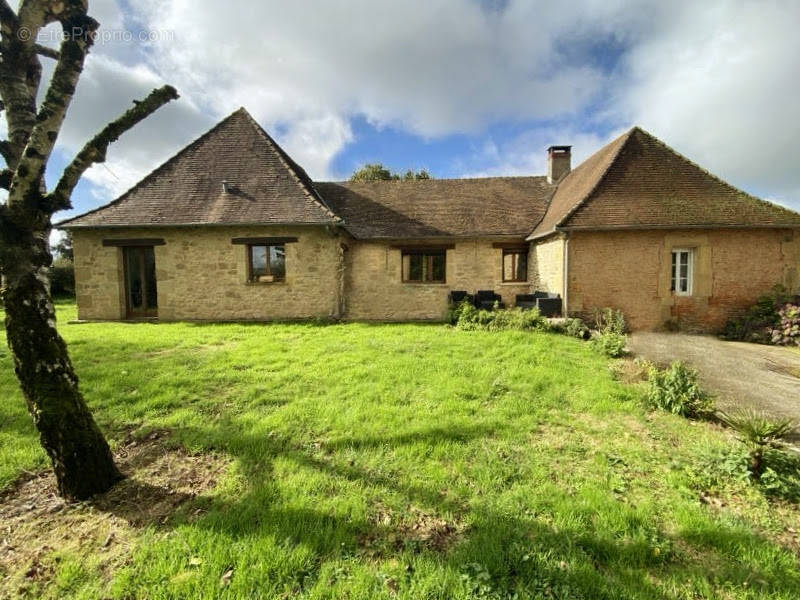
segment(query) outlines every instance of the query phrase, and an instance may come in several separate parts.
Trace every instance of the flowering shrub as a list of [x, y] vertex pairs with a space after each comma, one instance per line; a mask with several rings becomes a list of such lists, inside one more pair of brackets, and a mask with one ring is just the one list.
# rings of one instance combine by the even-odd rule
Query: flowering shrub
[[728, 321], [722, 333], [722, 337], [731, 340], [736, 340], [766, 344], [774, 344], [779, 342], [773, 341], [773, 335], [776, 330], [781, 329], [781, 317], [779, 313], [787, 304], [796, 305], [800, 304], [800, 296], [792, 296], [784, 286], [777, 285], [767, 294], [761, 297], [741, 317]]
[[780, 321], [772, 331], [771, 340], [773, 344], [780, 345], [791, 345], [800, 346], [800, 305], [787, 303], [778, 311]]

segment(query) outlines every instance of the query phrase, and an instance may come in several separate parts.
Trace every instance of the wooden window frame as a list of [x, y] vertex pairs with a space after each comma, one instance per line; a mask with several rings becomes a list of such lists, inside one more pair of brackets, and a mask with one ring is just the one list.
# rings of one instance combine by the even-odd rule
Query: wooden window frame
[[[250, 284], [266, 285], [273, 284], [281, 284], [286, 282], [286, 248], [284, 243], [273, 243], [268, 244], [262, 243], [246, 243], [247, 255], [247, 282]], [[279, 247], [283, 248], [284, 256], [284, 276], [280, 279], [274, 279], [271, 281], [258, 281], [254, 279], [253, 272], [253, 247], [266, 247], [266, 275], [271, 275], [270, 252], [270, 247]]]
[[140, 247], [165, 245], [166, 243], [163, 238], [148, 238], [126, 239], [119, 239], [114, 238], [110, 239], [102, 239], [102, 247]]
[[[401, 280], [404, 284], [427, 285], [437, 285], [446, 284], [447, 256], [447, 247], [433, 247], [421, 248], [405, 247], [401, 249]], [[433, 257], [442, 257], [444, 261], [442, 272], [443, 276], [441, 280], [426, 279], [418, 280], [406, 279], [404, 269], [405, 256], [421, 255], [425, 263], [423, 267], [423, 273], [431, 274], [433, 271]]]
[[[670, 275], [671, 292], [676, 295], [681, 296], [693, 296], [694, 258], [695, 252], [693, 248], [673, 248], [671, 252]], [[681, 278], [680, 274], [681, 256], [685, 254], [687, 258], [686, 265], [687, 263], [686, 290], [679, 290]]]
[[[513, 246], [502, 248], [501, 269], [501, 278], [503, 283], [527, 283], [528, 279], [528, 268], [527, 261], [529, 250], [527, 247]], [[515, 275], [517, 272], [517, 255], [519, 255], [523, 253], [526, 257], [526, 266], [525, 277], [522, 279], [515, 278], [511, 279], [506, 278], [505, 264], [506, 256], [512, 256], [512, 271]]]

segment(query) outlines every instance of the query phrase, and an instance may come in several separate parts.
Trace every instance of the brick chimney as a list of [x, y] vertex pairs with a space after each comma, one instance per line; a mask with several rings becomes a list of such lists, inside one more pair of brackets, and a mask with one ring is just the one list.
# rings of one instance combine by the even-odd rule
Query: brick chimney
[[547, 179], [548, 183], [557, 183], [566, 175], [571, 171], [571, 146], [551, 146], [548, 148]]

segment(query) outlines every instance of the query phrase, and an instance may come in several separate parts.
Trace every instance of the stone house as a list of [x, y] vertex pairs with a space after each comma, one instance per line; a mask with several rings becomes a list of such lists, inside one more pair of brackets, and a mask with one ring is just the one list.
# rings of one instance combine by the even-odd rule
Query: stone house
[[777, 283], [800, 292], [800, 214], [753, 197], [716, 178], [636, 126], [572, 170], [569, 145], [548, 148], [548, 174], [541, 176], [368, 182], [314, 182], [242, 108], [189, 145], [112, 203], [58, 224], [73, 233], [79, 318], [89, 320], [156, 318], [163, 320], [260, 320], [329, 317], [356, 320], [441, 320], [450, 290], [493, 290], [512, 306], [517, 295], [546, 290], [560, 295], [567, 314], [587, 316], [596, 308], [610, 306], [623, 310], [633, 328], [660, 328], [669, 322], [695, 330], [714, 330]]

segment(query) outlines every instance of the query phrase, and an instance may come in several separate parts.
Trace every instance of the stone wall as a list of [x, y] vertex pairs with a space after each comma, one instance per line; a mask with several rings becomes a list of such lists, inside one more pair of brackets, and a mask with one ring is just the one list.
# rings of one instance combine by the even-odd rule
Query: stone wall
[[[124, 284], [121, 247], [103, 247], [103, 239], [164, 238], [165, 245], [155, 247], [156, 273], [158, 288], [158, 317], [163, 320], [260, 320], [339, 316], [340, 248], [344, 239], [333, 235], [321, 227], [204, 227], [196, 228], [74, 230], [77, 302], [80, 319], [115, 320], [125, 318]], [[231, 244], [232, 237], [297, 237], [299, 242], [286, 244], [286, 277], [283, 283], [247, 283], [247, 246]]]
[[[622, 310], [631, 326], [636, 329], [657, 329], [669, 323], [690, 331], [717, 331], [730, 318], [739, 314], [770, 288], [779, 283], [800, 292], [800, 233], [789, 230], [719, 229], [713, 230], [594, 232], [572, 232], [569, 242], [569, 286], [568, 307], [569, 313], [589, 317], [595, 308], [610, 306]], [[691, 296], [679, 296], [671, 292], [671, 253], [674, 248], [691, 248], [694, 252], [693, 292]]]
[[536, 272], [536, 289], [540, 291], [554, 292], [563, 296], [564, 286], [564, 250], [565, 246], [563, 236], [551, 236], [542, 241], [531, 244], [531, 268]]
[[[346, 263], [346, 317], [355, 320], [441, 320], [447, 310], [447, 295], [452, 290], [464, 290], [471, 293], [481, 290], [493, 290], [502, 296], [504, 302], [509, 306], [513, 305], [516, 294], [530, 293], [531, 283], [502, 283], [502, 249], [492, 247], [492, 240], [456, 240], [454, 249], [447, 250], [446, 263], [446, 284], [402, 283], [401, 250], [389, 243], [355, 242], [349, 244]], [[532, 272], [529, 265], [529, 280]], [[452, 240], [444, 243], [453, 244]]]

